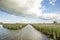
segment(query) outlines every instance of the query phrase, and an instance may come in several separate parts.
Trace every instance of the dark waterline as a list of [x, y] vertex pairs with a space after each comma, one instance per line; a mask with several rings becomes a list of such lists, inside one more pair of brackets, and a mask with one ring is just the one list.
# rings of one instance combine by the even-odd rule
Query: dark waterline
[[0, 25], [0, 40], [48, 40], [48, 38], [43, 34], [38, 31], [30, 25], [27, 25], [25, 28], [17, 30], [9, 30], [2, 27], [2, 25]]

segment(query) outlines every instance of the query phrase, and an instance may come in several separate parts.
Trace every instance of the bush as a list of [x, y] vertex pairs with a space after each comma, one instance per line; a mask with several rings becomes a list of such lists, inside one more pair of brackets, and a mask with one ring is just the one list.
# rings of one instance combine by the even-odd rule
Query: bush
[[55, 21], [52, 23], [57, 24], [57, 22]]

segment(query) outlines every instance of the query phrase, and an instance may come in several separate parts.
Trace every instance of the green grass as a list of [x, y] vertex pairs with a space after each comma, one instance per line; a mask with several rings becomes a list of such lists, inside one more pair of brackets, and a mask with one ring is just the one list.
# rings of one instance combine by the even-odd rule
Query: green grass
[[20, 23], [22, 24], [18, 23], [14, 23], [16, 24], [3, 24], [3, 27], [11, 30], [15, 30], [20, 29], [26, 26], [28, 24], [24, 24]]
[[[60, 37], [60, 24], [30, 24], [39, 31], [47, 35], [48, 36], [50, 37], [48, 38], [53, 38], [54, 35], [58, 38]], [[54, 33], [55, 33], [56, 34], [54, 34]]]
[[54, 24], [50, 25], [52, 24], [45, 24], [47, 25], [43, 24], [33, 24], [32, 26], [38, 30], [44, 32], [50, 32], [51, 33], [53, 31], [60, 34], [60, 25]]

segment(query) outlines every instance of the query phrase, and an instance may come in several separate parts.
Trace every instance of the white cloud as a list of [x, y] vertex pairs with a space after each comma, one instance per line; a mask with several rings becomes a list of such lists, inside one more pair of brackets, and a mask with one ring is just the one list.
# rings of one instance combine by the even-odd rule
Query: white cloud
[[[53, 22], [54, 21], [60, 22], [60, 14], [59, 14], [60, 12], [55, 12], [55, 13], [45, 13], [42, 15], [42, 17], [41, 17], [44, 21], [50, 22], [50, 21]], [[45, 19], [45, 20], [44, 19]]]
[[44, 13], [42, 16], [43, 19], [49, 19], [47, 20], [51, 19], [50, 20], [54, 19], [59, 15], [55, 13]]
[[55, 20], [60, 21], [60, 14], [57, 14], [57, 18], [56, 16]]
[[13, 14], [21, 16], [20, 15], [31, 17], [40, 17], [42, 14], [42, 10], [38, 8], [42, 8], [42, 4], [41, 4], [43, 0], [1, 0], [0, 2], [0, 6], [3, 10], [7, 11], [6, 10], [9, 12], [13, 11], [14, 12], [16, 13], [11, 13], [9, 14]]
[[55, 5], [55, 2], [58, 0], [49, 0], [50, 2], [50, 4]]

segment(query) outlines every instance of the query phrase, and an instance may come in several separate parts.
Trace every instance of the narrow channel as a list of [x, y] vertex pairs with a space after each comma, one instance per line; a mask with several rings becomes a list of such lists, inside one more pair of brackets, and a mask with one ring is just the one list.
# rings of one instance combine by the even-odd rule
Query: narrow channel
[[9, 30], [5, 28], [4, 29], [2, 25], [0, 25], [0, 40], [49, 40], [48, 37], [43, 34], [35, 29], [35, 28], [30, 25], [28, 25], [25, 27], [21, 29], [17, 30]]

